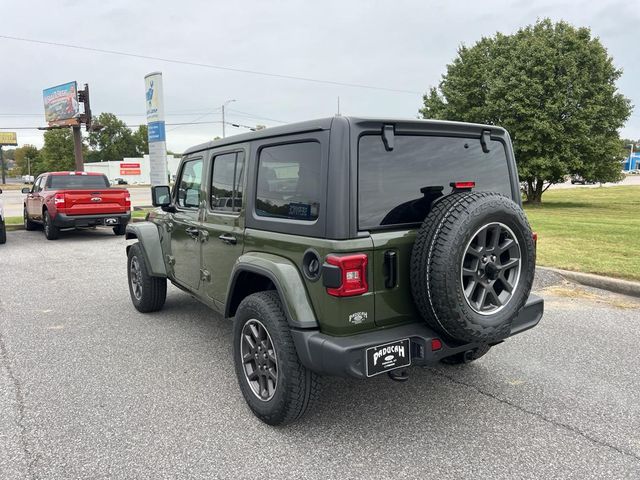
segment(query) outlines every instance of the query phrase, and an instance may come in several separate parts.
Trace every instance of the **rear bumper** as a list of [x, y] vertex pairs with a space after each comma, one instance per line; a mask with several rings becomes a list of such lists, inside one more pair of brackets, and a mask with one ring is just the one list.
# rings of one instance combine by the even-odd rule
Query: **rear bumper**
[[[61, 228], [66, 228], [83, 227], [103, 225], [106, 226], [115, 226], [121, 224], [125, 224], [129, 222], [131, 218], [131, 213], [121, 214], [122, 213], [114, 214], [84, 215], [74, 215], [72, 216], [61, 213], [57, 213], [52, 221], [55, 226]], [[114, 219], [116, 223], [110, 223], [109, 219]]]
[[[442, 359], [458, 353], [470, 350], [479, 345], [471, 343], [460, 344], [443, 340], [441, 335], [431, 329], [423, 322], [419, 322], [345, 337], [337, 337], [323, 334], [316, 330], [292, 330], [293, 339], [301, 362], [309, 369], [319, 374], [335, 376], [365, 378], [366, 374], [365, 357], [367, 348], [403, 339], [410, 338], [411, 365], [426, 365], [438, 363]], [[544, 304], [541, 298], [532, 294], [519, 316], [513, 320], [510, 337], [534, 327], [538, 324], [543, 314]], [[442, 348], [436, 351], [431, 351], [431, 341], [434, 337], [442, 341]]]

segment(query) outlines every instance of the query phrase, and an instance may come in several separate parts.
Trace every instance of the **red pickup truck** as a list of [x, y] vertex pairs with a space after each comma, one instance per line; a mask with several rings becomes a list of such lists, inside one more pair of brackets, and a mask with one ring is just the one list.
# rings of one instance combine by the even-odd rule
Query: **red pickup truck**
[[31, 188], [23, 188], [21, 192], [27, 194], [24, 204], [24, 225], [27, 231], [35, 229], [40, 222], [43, 226], [46, 239], [53, 240], [58, 237], [60, 230], [94, 226], [103, 226], [112, 227], [115, 235], [124, 235], [127, 224], [130, 220], [131, 201], [129, 192], [125, 189], [111, 187], [106, 176], [98, 173], [82, 172], [50, 172], [39, 175]]

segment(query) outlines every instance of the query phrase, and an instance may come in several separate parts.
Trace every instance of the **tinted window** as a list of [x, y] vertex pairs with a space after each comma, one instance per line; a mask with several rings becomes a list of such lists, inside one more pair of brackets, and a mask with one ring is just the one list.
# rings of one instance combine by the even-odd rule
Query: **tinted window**
[[178, 186], [178, 205], [191, 208], [199, 207], [200, 201], [200, 192], [202, 176], [202, 158], [199, 159], [189, 160], [184, 163], [180, 178], [177, 184]]
[[211, 208], [215, 210], [226, 211], [239, 211], [242, 204], [242, 180], [244, 165], [244, 152], [232, 152], [234, 153], [225, 154], [214, 157], [213, 165], [211, 195]]
[[269, 147], [265, 147], [260, 151], [257, 182], [256, 211], [257, 215], [302, 220], [314, 220], [318, 218], [320, 201], [320, 195], [321, 145], [316, 142], [303, 142]]
[[475, 191], [491, 191], [501, 193], [511, 198], [510, 178], [504, 146], [500, 141], [490, 141], [490, 153], [484, 153], [479, 139], [444, 137], [414, 136], [395, 136], [395, 145], [393, 151], [386, 151], [380, 135], [368, 135], [361, 138], [359, 144], [359, 228], [363, 229], [384, 226], [422, 222], [429, 212], [432, 201], [436, 198], [452, 191], [450, 183], [458, 181], [472, 181], [476, 183]]
[[104, 189], [110, 186], [106, 176], [102, 175], [49, 175], [47, 181], [47, 188], [54, 189]]

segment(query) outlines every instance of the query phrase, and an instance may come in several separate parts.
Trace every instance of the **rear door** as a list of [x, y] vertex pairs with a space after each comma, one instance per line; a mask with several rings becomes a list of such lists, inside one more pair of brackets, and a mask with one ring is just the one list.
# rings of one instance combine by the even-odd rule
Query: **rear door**
[[229, 151], [221, 151], [213, 154], [210, 171], [208, 175], [208, 185], [202, 227], [202, 259], [204, 275], [208, 280], [203, 286], [204, 291], [208, 297], [223, 303], [226, 297], [228, 282], [235, 262], [242, 253], [244, 240], [244, 230], [243, 203], [246, 151], [237, 147]]
[[172, 219], [171, 226], [171, 252], [175, 281], [192, 290], [198, 290], [200, 283], [200, 219], [203, 196], [202, 188], [203, 168], [203, 160], [202, 156], [187, 158], [183, 163], [174, 190], [174, 203], [177, 210], [171, 214]]
[[410, 260], [417, 230], [430, 211], [432, 202], [440, 197], [452, 193], [452, 182], [474, 181], [476, 191], [493, 191], [512, 197], [511, 179], [504, 142], [492, 139], [488, 152], [483, 150], [479, 136], [475, 138], [437, 135], [394, 135], [394, 149], [388, 150], [379, 133], [360, 136], [358, 152], [358, 215], [359, 229], [370, 231], [374, 246], [372, 266], [374, 275], [375, 307], [376, 325], [386, 325], [408, 321], [419, 317], [412, 298], [410, 279]]

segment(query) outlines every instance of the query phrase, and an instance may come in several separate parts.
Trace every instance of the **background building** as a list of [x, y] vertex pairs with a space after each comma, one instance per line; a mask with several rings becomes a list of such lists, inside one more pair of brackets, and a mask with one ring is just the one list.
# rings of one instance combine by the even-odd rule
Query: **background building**
[[[150, 162], [149, 155], [144, 155], [144, 158], [125, 158], [121, 161], [115, 161], [84, 163], [85, 171], [90, 172], [97, 172], [105, 174], [111, 181], [117, 178], [121, 178], [125, 180], [130, 184], [150, 184]], [[171, 155], [167, 155], [168, 177], [168, 181], [174, 181], [181, 158]]]

